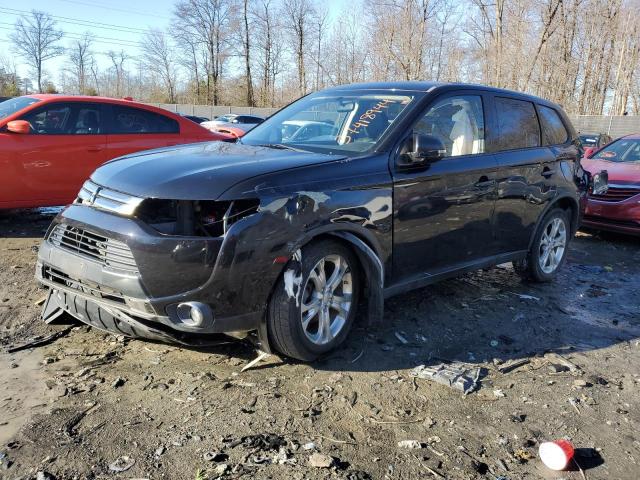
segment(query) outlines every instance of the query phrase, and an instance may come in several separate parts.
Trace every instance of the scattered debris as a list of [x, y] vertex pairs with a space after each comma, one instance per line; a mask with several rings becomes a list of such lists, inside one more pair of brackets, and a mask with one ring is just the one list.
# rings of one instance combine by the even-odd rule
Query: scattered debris
[[135, 464], [135, 460], [128, 456], [121, 456], [115, 461], [109, 465], [109, 470], [114, 472], [119, 473], [129, 470]]
[[112, 385], [111, 383], [112, 388], [118, 388], [124, 385], [126, 381], [125, 379], [121, 377], [117, 377], [113, 382]]
[[68, 327], [51, 335], [41, 338], [36, 337], [29, 342], [20, 345], [7, 348], [7, 353], [13, 353], [24, 350], [44, 346], [49, 344], [62, 337], [67, 335], [71, 332], [74, 327]]
[[533, 295], [514, 293], [516, 292], [510, 292], [512, 293], [521, 299], [526, 300], [540, 301], [540, 299], [539, 297], [531, 296]]
[[45, 471], [38, 471], [36, 475], [36, 480], [56, 480], [55, 476]]
[[228, 460], [229, 456], [226, 454], [222, 452], [206, 452], [203, 456], [204, 460], [206, 461], [219, 463]]
[[316, 452], [310, 455], [308, 462], [311, 467], [320, 468], [330, 468], [335, 464], [335, 459], [331, 456], [319, 453]]
[[395, 332], [394, 334], [397, 339], [404, 345], [406, 345], [409, 343], [407, 339], [399, 332]]
[[576, 411], [579, 414], [581, 414], [581, 412], [579, 408], [578, 409], [578, 405], [580, 401], [576, 398], [570, 397], [568, 400], [568, 401]]
[[466, 395], [476, 390], [481, 371], [481, 367], [473, 367], [457, 362], [448, 364], [442, 363], [429, 368], [422, 364], [410, 371], [410, 376], [433, 381], [461, 391]]
[[514, 451], [514, 456], [516, 459], [522, 463], [524, 463], [534, 458], [534, 455], [522, 448], [518, 449]]
[[270, 354], [260, 350], [259, 349], [257, 357], [248, 363], [241, 369], [241, 373], [246, 371], [250, 369], [262, 361], [270, 356]]
[[505, 374], [515, 370], [525, 365], [530, 363], [530, 360], [526, 358], [517, 360], [516, 359], [505, 362], [498, 367], [498, 371], [499, 371], [503, 374]]
[[565, 470], [573, 459], [575, 451], [573, 445], [567, 440], [562, 439], [554, 441], [541, 443], [539, 449], [539, 456], [543, 463], [549, 468], [556, 471]]
[[99, 404], [95, 403], [89, 407], [73, 416], [69, 421], [67, 421], [63, 428], [64, 433], [69, 437], [73, 437], [76, 433], [74, 429], [80, 422], [83, 418], [93, 410], [99, 407]]
[[420, 442], [416, 440], [403, 440], [398, 442], [398, 444], [397, 444], [399, 448], [414, 449], [419, 449], [423, 448], [423, 444]]
[[34, 302], [34, 303], [35, 306], [39, 306], [44, 304], [48, 297], [49, 296], [45, 296]]
[[502, 389], [494, 389], [493, 392], [494, 396], [503, 398], [507, 396], [506, 395]]
[[567, 368], [572, 372], [577, 372], [581, 371], [580, 367], [576, 365], [562, 356], [556, 353], [546, 353], [545, 358], [553, 364], [558, 364], [563, 366]]

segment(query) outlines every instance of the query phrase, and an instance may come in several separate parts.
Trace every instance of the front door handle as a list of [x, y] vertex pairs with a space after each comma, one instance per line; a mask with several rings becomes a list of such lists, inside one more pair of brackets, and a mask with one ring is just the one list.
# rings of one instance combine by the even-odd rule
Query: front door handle
[[541, 175], [546, 178], [550, 178], [554, 173], [549, 167], [544, 167], [543, 171], [542, 171]]
[[99, 152], [103, 150], [103, 147], [99, 146], [91, 146], [93, 147], [88, 147], [87, 150], [89, 152]]

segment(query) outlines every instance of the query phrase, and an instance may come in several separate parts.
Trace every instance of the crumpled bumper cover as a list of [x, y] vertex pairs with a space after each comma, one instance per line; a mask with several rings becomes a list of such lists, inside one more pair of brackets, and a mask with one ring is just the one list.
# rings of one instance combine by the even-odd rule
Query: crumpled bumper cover
[[168, 343], [177, 343], [189, 346], [200, 346], [215, 345], [225, 341], [221, 334], [207, 334], [182, 332], [171, 329], [160, 323], [135, 317], [115, 308], [97, 303], [85, 297], [62, 290], [52, 288], [43, 307], [42, 317], [45, 322], [54, 321], [61, 313], [66, 312], [75, 318], [90, 326], [110, 333]]
[[[215, 272], [215, 265], [224, 239], [187, 239], [164, 237], [133, 219], [112, 215], [81, 206], [71, 206], [55, 219], [40, 248], [36, 270], [36, 279], [56, 293], [52, 301], [56, 306], [82, 321], [103, 330], [157, 340], [194, 344], [202, 343], [194, 336], [255, 330], [258, 326], [263, 312], [244, 303], [242, 308], [214, 298], [221, 293], [209, 284]], [[126, 244], [132, 252], [138, 268], [131, 271], [114, 268], [71, 248], [49, 240], [51, 234], [58, 225], [70, 225]], [[201, 302], [211, 308], [211, 319], [196, 327], [183, 322], [175, 314], [175, 306], [183, 302]], [[184, 256], [184, 247], [196, 254]], [[102, 325], [99, 320], [103, 317], [112, 319]], [[196, 245], [196, 249], [188, 249], [189, 241]], [[163, 278], [166, 285], [157, 288]]]

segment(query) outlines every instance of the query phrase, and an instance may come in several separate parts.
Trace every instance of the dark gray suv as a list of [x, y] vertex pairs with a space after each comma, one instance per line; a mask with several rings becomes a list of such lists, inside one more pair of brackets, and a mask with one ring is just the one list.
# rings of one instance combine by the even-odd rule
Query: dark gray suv
[[[461, 273], [510, 261], [520, 273], [536, 281], [550, 281], [564, 262], [568, 245], [580, 222], [589, 178], [579, 165], [577, 134], [560, 107], [540, 98], [482, 86], [408, 82], [348, 85], [306, 96], [270, 117], [235, 144], [218, 142], [174, 147], [128, 155], [101, 166], [84, 185], [76, 201], [55, 218], [40, 249], [36, 277], [51, 289], [42, 317], [48, 320], [65, 311], [91, 326], [126, 335], [187, 344], [207, 344], [217, 333], [254, 332], [261, 349], [309, 361], [339, 345], [350, 331], [359, 305], [372, 326], [383, 318], [384, 298]], [[292, 122], [322, 122], [317, 135], [300, 139], [282, 134]]]

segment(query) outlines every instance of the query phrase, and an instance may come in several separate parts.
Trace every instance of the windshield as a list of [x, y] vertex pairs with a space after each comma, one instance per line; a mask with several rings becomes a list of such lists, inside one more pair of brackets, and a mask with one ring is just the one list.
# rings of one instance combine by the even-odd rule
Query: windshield
[[0, 103], [0, 119], [5, 118], [35, 103], [41, 101], [37, 99], [30, 97], [17, 97], [1, 102]]
[[407, 92], [397, 93], [391, 90], [368, 91], [350, 91], [330, 93], [320, 92], [300, 99], [269, 118], [242, 137], [241, 143], [251, 145], [282, 145], [309, 151], [355, 155], [374, 150], [384, 134], [397, 119], [407, 110], [407, 106], [420, 94], [416, 92]]
[[622, 138], [610, 144], [590, 158], [622, 163], [631, 162], [640, 162], [640, 139], [626, 139]]
[[219, 122], [230, 122], [237, 117], [235, 116], [237, 115], [224, 115], [217, 117], [215, 120]]
[[581, 135], [579, 136], [581, 144], [584, 146], [590, 147], [597, 146], [598, 142], [598, 140], [597, 136], [589, 135]]

